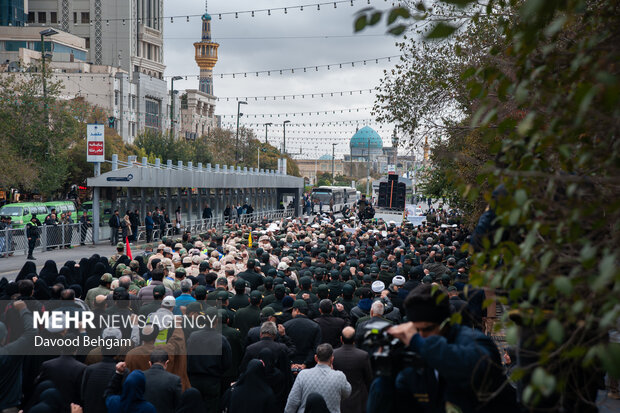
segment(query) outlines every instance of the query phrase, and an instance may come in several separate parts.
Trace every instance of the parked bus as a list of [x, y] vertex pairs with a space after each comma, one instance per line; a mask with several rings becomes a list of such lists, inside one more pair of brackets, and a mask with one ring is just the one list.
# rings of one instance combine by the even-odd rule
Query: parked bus
[[77, 210], [74, 201], [49, 201], [44, 203], [47, 208], [47, 213], [50, 214], [52, 209], [55, 209], [57, 217], [58, 219], [62, 213], [71, 212], [73, 220], [76, 221], [76, 214]]
[[313, 212], [317, 213], [321, 210], [324, 212], [330, 212], [330, 203], [333, 199], [333, 213], [340, 212], [344, 209], [352, 209], [356, 203], [357, 199], [356, 189], [347, 187], [321, 186], [313, 189], [312, 196]]
[[21, 203], [17, 203], [7, 204], [0, 208], [0, 215], [11, 217], [13, 228], [23, 228], [30, 220], [33, 212], [39, 220], [43, 222], [48, 213], [48, 209], [44, 203], [36, 202], [23, 202]]
[[[107, 224], [112, 215], [112, 201], [100, 201], [100, 223]], [[92, 221], [93, 213], [92, 209], [93, 205], [93, 201], [89, 201], [82, 203], [82, 210], [87, 211], [87, 215]]]

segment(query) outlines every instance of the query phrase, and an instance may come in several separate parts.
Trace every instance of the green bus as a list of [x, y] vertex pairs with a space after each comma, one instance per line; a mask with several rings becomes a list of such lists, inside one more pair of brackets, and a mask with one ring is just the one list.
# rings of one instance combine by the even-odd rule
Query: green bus
[[24, 202], [18, 203], [7, 204], [0, 208], [0, 215], [12, 217], [12, 228], [23, 228], [30, 220], [32, 214], [34, 213], [37, 218], [42, 222], [44, 221], [49, 212], [46, 204], [39, 202]]
[[59, 220], [62, 213], [71, 212], [72, 218], [74, 222], [77, 222], [76, 214], [77, 216], [77, 210], [74, 201], [49, 201], [44, 203], [47, 208], [48, 214], [51, 213], [52, 208], [55, 208], [57, 217]]
[[[107, 224], [112, 215], [112, 201], [100, 201], [100, 223]], [[87, 216], [92, 220], [93, 210], [92, 212], [93, 203], [92, 201], [83, 202], [81, 206], [83, 211], [87, 211]]]

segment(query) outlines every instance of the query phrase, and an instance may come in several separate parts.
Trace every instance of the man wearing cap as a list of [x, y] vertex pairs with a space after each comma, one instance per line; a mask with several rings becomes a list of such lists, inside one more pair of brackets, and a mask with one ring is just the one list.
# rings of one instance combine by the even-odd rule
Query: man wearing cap
[[239, 330], [244, 340], [252, 327], [259, 326], [261, 321], [261, 312], [260, 305], [262, 301], [262, 294], [258, 291], [252, 291], [249, 298], [249, 305], [239, 309], [236, 313], [233, 326]]
[[308, 304], [303, 300], [298, 299], [293, 303], [292, 319], [285, 322], [283, 325], [288, 335], [295, 345], [295, 351], [291, 358], [294, 368], [303, 369], [314, 365], [314, 355], [316, 348], [322, 341], [321, 329], [317, 323], [308, 318]]
[[109, 263], [110, 267], [113, 267], [116, 262], [120, 257], [124, 255], [124, 252], [125, 246], [123, 242], [118, 242], [116, 245], [116, 253], [112, 255], [109, 259]]
[[390, 270], [390, 265], [388, 261], [384, 260], [381, 264], [380, 269], [377, 280], [384, 282], [382, 283], [386, 286], [390, 284], [395, 274]]
[[249, 305], [249, 297], [246, 293], [246, 281], [243, 279], [237, 279], [234, 284], [235, 294], [234, 296], [229, 298], [229, 308], [234, 311], [238, 310]]
[[94, 301], [96, 296], [101, 295], [107, 296], [111, 291], [110, 287], [113, 280], [112, 274], [108, 273], [104, 273], [101, 277], [99, 286], [91, 289], [88, 291], [86, 296], [85, 301], [89, 308], [94, 309]]
[[228, 295], [228, 282], [226, 278], [224, 277], [218, 277], [215, 281], [215, 290], [212, 291], [208, 293], [207, 299], [209, 302], [214, 303], [218, 298], [218, 294], [221, 292], [226, 292], [226, 295]]
[[232, 320], [229, 321], [228, 314], [225, 310], [221, 309], [217, 311], [221, 321], [221, 333], [228, 341], [231, 348], [231, 365], [224, 373], [222, 380], [222, 389], [226, 389], [230, 387], [231, 383], [237, 379], [239, 372], [239, 368], [244, 352], [244, 338], [238, 329], [231, 327]]
[[[425, 367], [415, 373], [412, 371], [402, 372], [395, 383], [408, 383], [398, 390], [406, 392], [411, 399], [410, 410], [436, 411], [439, 406], [453, 406], [453, 410], [470, 411], [511, 413], [520, 411], [517, 406], [514, 389], [507, 384], [499, 352], [493, 340], [479, 331], [459, 324], [447, 324], [441, 329], [442, 324], [450, 315], [450, 306], [448, 298], [444, 292], [429, 285], [420, 285], [408, 295], [404, 305], [409, 322], [391, 327], [387, 333], [401, 340], [408, 349], [420, 355], [425, 363]], [[368, 405], [370, 411], [389, 410], [394, 407], [394, 401], [385, 385], [392, 386], [378, 377], [371, 387]]]
[[147, 263], [147, 268], [151, 271], [153, 270], [152, 263], [153, 260], [157, 259], [162, 260], [164, 257], [163, 252], [166, 247], [164, 244], [159, 244], [156, 249], [156, 253], [150, 256]]

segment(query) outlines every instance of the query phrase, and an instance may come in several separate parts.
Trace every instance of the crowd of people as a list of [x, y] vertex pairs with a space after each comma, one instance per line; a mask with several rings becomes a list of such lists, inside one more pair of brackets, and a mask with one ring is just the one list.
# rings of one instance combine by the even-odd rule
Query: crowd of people
[[[229, 222], [221, 229], [169, 238], [130, 258], [120, 242], [111, 257], [95, 255], [59, 265], [48, 260], [39, 272], [31, 261], [26, 262], [14, 281], [0, 280], [0, 411], [49, 412], [222, 412], [379, 412], [401, 411], [440, 412], [507, 412], [518, 411], [513, 387], [507, 384], [505, 359], [487, 333], [484, 290], [470, 286], [467, 244], [472, 236], [461, 226], [394, 224], [374, 220], [360, 223], [327, 215], [245, 225]], [[32, 314], [37, 311], [63, 311], [67, 310], [148, 317], [144, 324], [86, 330], [81, 328], [33, 329]], [[126, 347], [61, 348], [57, 355], [15, 353], [35, 334], [66, 338], [95, 334], [103, 339], [130, 340]], [[205, 316], [214, 321], [199, 327], [183, 322]], [[158, 322], [163, 315], [173, 317], [171, 326]]]

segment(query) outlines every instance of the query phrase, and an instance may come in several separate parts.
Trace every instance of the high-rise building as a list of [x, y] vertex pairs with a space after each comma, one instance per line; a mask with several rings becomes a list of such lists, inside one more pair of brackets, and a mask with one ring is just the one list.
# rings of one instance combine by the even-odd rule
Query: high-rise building
[[[116, 117], [115, 127], [120, 135], [127, 141], [131, 142], [137, 133], [145, 130], [164, 131], [170, 128], [170, 96], [164, 76], [163, 49], [163, 0], [28, 0], [27, 26], [51, 27], [83, 38], [88, 51], [86, 62], [94, 66], [106, 66], [116, 69], [104, 71], [116, 73], [119, 87], [111, 92], [94, 92], [92, 88], [81, 86], [81, 96], [93, 101], [98, 95], [102, 94], [118, 103], [114, 112], [108, 115]], [[91, 99], [84, 90], [90, 91], [93, 95]], [[93, 71], [102, 71], [93, 67]]]
[[27, 20], [28, 0], [0, 0], [0, 26], [24, 26]]

